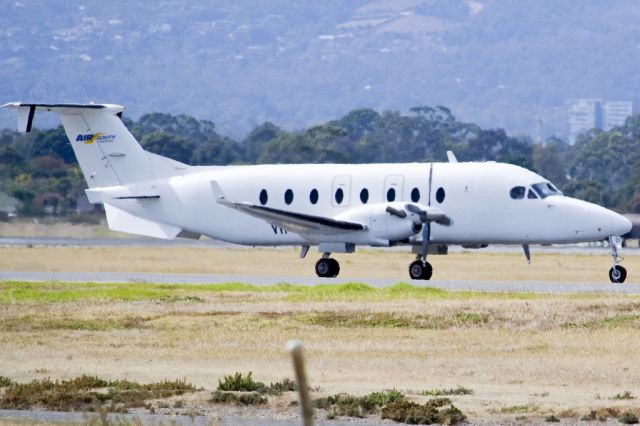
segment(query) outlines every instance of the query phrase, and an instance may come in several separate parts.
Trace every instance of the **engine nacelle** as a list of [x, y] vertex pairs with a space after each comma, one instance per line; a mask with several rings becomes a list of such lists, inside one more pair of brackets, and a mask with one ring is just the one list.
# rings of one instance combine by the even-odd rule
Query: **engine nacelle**
[[407, 203], [381, 203], [366, 205], [349, 210], [335, 217], [334, 219], [354, 221], [366, 224], [368, 228], [367, 234], [370, 245], [388, 245], [392, 242], [403, 241], [421, 231], [422, 224], [418, 215], [412, 213], [406, 212], [404, 208]]

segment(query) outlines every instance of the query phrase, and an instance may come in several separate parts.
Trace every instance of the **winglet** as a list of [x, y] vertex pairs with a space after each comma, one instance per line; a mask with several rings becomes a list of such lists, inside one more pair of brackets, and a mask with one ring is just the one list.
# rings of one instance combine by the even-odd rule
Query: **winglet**
[[448, 151], [446, 152], [448, 160], [451, 163], [458, 163], [458, 161], [456, 157], [452, 151]]
[[218, 181], [211, 181], [211, 185], [214, 195], [216, 202], [217, 202], [224, 205], [230, 205], [233, 203], [231, 203], [227, 200], [226, 199], [225, 195], [222, 189], [217, 182]]

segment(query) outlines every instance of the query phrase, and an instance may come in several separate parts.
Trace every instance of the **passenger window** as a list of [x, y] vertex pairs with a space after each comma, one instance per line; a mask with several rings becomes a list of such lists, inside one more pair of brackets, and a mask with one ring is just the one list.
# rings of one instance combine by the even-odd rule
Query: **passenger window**
[[289, 205], [292, 203], [294, 195], [292, 190], [291, 189], [287, 189], [285, 193], [284, 198], [286, 204]]
[[338, 188], [335, 193], [335, 200], [337, 204], [341, 204], [344, 198], [344, 193], [342, 189], [343, 188]]
[[394, 201], [396, 196], [396, 192], [394, 188], [389, 188], [387, 192], [386, 197], [388, 202], [392, 202]]
[[523, 199], [525, 195], [526, 189], [525, 191], [525, 187], [521, 186], [516, 186], [510, 190], [510, 195], [512, 199]]
[[529, 189], [527, 194], [527, 198], [530, 199], [538, 199], [538, 196], [532, 191], [534, 190]]
[[264, 205], [267, 203], [268, 199], [268, 195], [266, 189], [262, 189], [259, 196], [259, 200], [262, 205]]
[[318, 202], [319, 194], [317, 190], [318, 189], [312, 189], [309, 196], [310, 202], [315, 205]]
[[411, 192], [411, 200], [414, 202], [418, 202], [420, 199], [420, 192], [418, 188], [413, 188]]
[[436, 200], [438, 203], [442, 203], [444, 201], [445, 197], [445, 192], [443, 188], [441, 186], [436, 192]]
[[363, 204], [365, 204], [368, 202], [369, 194], [367, 189], [365, 188], [363, 188], [360, 193], [360, 199]]

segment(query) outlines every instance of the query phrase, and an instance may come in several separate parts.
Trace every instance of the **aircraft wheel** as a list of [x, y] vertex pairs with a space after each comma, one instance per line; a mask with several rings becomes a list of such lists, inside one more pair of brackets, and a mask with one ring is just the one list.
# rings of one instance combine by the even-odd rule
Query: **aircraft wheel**
[[328, 260], [330, 264], [330, 272], [329, 277], [337, 277], [340, 271], [340, 267], [338, 261], [332, 258], [329, 258]]
[[432, 267], [428, 262], [420, 260], [416, 260], [409, 265], [409, 274], [411, 279], [418, 280], [418, 279], [425, 280], [429, 280], [432, 275]]
[[433, 269], [431, 264], [429, 262], [425, 261], [425, 269], [424, 267], [423, 272], [422, 279], [425, 280], [430, 280], [430, 279], [432, 276]]
[[609, 271], [609, 277], [612, 283], [624, 283], [625, 279], [626, 279], [627, 273], [626, 269], [622, 266], [618, 265], [614, 265]]
[[319, 277], [326, 278], [331, 276], [332, 268], [332, 263], [330, 258], [321, 258], [316, 262], [315, 269], [316, 273]]

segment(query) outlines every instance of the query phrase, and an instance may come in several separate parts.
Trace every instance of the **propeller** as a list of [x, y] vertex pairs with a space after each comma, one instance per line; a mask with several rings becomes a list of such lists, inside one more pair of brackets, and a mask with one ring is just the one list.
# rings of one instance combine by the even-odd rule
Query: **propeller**
[[442, 225], [447, 226], [451, 226], [453, 222], [446, 214], [440, 210], [434, 207], [428, 207], [428, 211], [415, 204], [406, 204], [405, 209], [409, 212], [418, 215], [422, 223], [435, 222]]
[[444, 226], [451, 226], [453, 222], [446, 214], [437, 208], [429, 206], [421, 206], [416, 204], [406, 203], [404, 209], [391, 206], [387, 206], [385, 211], [391, 215], [403, 219], [407, 217], [407, 212], [417, 216], [419, 220], [419, 222], [414, 221], [414, 229], [417, 233], [422, 226], [422, 243], [420, 255], [426, 256], [428, 250], [428, 246], [430, 238], [431, 222], [435, 222]]
[[428, 247], [430, 236], [431, 221], [446, 226], [451, 226], [453, 222], [449, 217], [445, 215], [442, 211], [434, 207], [430, 207], [426, 210], [415, 204], [406, 204], [405, 209], [409, 212], [417, 215], [422, 223], [424, 224], [422, 228], [422, 242], [420, 254], [422, 256], [426, 256], [428, 251]]

